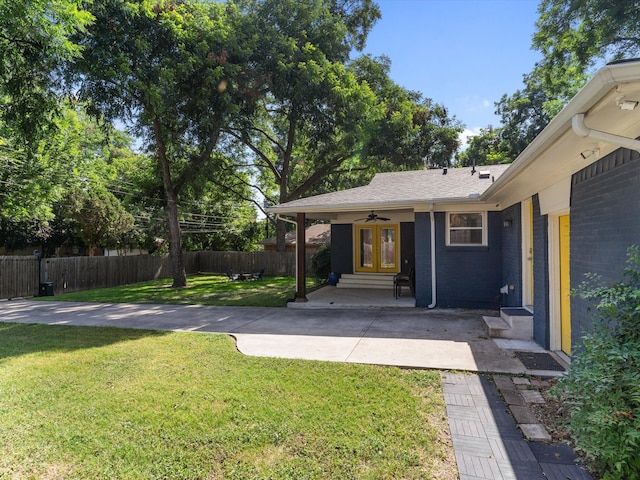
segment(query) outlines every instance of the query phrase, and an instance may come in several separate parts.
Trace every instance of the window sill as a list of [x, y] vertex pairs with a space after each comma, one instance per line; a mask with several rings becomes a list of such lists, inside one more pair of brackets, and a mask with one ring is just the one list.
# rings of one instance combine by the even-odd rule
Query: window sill
[[475, 251], [488, 251], [489, 249], [488, 245], [467, 245], [469, 246], [461, 245], [449, 245], [444, 248], [448, 251], [462, 251], [466, 252]]

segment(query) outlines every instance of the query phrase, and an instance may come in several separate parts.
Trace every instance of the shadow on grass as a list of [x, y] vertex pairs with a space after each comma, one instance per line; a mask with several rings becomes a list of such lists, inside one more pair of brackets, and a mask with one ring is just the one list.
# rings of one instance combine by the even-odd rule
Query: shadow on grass
[[159, 337], [167, 334], [169, 332], [145, 330], [126, 329], [110, 327], [84, 327], [35, 324], [0, 323], [0, 362], [7, 358], [45, 352], [68, 352], [98, 347], [136, 340], [147, 337]]

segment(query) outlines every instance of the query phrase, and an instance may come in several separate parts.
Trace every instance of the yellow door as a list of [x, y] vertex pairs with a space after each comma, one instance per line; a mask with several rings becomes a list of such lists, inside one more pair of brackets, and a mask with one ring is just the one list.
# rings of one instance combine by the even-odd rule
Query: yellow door
[[560, 263], [560, 284], [561, 336], [561, 350], [570, 356], [571, 352], [571, 321], [570, 298], [570, 226], [569, 215], [559, 217], [559, 230], [560, 236], [559, 241]]
[[523, 201], [522, 216], [522, 236], [523, 242], [522, 249], [523, 259], [522, 257], [523, 273], [523, 305], [533, 309], [534, 305], [534, 267], [533, 269], [534, 260], [533, 239], [534, 223], [533, 201], [529, 200]]
[[533, 202], [529, 200], [529, 224], [528, 255], [527, 259], [529, 264], [528, 266], [529, 270], [529, 289], [528, 296], [530, 301], [530, 305], [534, 304], [533, 300], [534, 298], [534, 249], [533, 247], [534, 243], [534, 217]]
[[394, 273], [399, 271], [398, 258], [399, 254], [398, 225], [356, 225], [356, 266], [355, 270], [358, 272], [387, 272]]

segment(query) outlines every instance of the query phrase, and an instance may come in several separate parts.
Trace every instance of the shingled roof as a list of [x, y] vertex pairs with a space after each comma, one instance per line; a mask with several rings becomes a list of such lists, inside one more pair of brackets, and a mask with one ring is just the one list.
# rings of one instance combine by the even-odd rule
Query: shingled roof
[[284, 213], [358, 209], [375, 209], [392, 206], [396, 208], [424, 203], [454, 201], [477, 200], [488, 187], [507, 169], [510, 165], [492, 165], [488, 166], [476, 167], [474, 174], [472, 167], [395, 172], [377, 174], [368, 185], [361, 187], [304, 198], [270, 207], [269, 211], [276, 213]]

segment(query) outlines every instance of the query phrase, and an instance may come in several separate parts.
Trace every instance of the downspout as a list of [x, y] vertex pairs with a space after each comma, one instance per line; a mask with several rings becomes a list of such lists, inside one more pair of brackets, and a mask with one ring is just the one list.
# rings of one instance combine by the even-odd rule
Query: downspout
[[432, 309], [436, 307], [436, 269], [435, 234], [435, 226], [434, 217], [433, 204], [431, 204], [430, 213], [430, 226], [431, 260], [431, 271], [432, 299], [432, 303], [427, 306], [427, 308]]
[[626, 148], [640, 152], [640, 141], [632, 138], [626, 137], [605, 132], [591, 129], [587, 127], [584, 122], [585, 114], [581, 113], [573, 116], [572, 121], [572, 128], [577, 135], [584, 138], [590, 138]]

